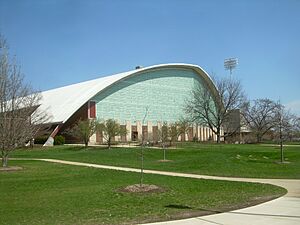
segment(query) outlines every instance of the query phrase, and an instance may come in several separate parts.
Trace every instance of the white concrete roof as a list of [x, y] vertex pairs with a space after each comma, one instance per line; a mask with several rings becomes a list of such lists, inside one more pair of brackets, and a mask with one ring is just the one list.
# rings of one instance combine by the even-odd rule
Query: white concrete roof
[[143, 71], [154, 69], [169, 67], [173, 67], [188, 68], [193, 69], [197, 72], [210, 84], [214, 87], [214, 86], [208, 74], [200, 67], [196, 65], [179, 63], [173, 63], [171, 64], [163, 64], [137, 69], [130, 71], [121, 73], [92, 80], [79, 83], [58, 88], [42, 92], [41, 94], [42, 96], [41, 104], [39, 108], [41, 110], [45, 110], [51, 118], [49, 122], [54, 123], [64, 123], [83, 105], [90, 99], [104, 89], [108, 87], [116, 82], [125, 78]]

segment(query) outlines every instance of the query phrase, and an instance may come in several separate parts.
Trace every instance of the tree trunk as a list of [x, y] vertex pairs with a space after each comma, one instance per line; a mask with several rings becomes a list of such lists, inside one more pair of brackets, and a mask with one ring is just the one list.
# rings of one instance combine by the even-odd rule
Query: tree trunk
[[8, 165], [8, 154], [2, 151], [2, 167], [7, 167]]
[[108, 149], [111, 149], [111, 137], [109, 137], [108, 140]]
[[258, 134], [256, 135], [257, 141], [257, 143], [261, 143], [261, 138], [260, 134]]
[[144, 170], [144, 148], [145, 147], [141, 146], [141, 165], [140, 180], [140, 187], [142, 187], [143, 183], [143, 178], [144, 174], [143, 176]]
[[281, 158], [281, 163], [285, 162], [284, 161], [283, 146], [283, 138], [282, 133], [282, 129], [280, 126], [280, 144]]
[[285, 162], [284, 161], [283, 147], [283, 143], [281, 139], [280, 143], [281, 157], [281, 163]]
[[185, 133], [184, 133], [180, 136], [182, 137], [182, 141], [185, 142], [186, 140]]
[[217, 142], [219, 145], [220, 141], [220, 134], [217, 134]]
[[220, 138], [221, 134], [220, 135], [221, 131], [218, 127], [217, 132], [217, 141], [218, 145], [220, 142]]

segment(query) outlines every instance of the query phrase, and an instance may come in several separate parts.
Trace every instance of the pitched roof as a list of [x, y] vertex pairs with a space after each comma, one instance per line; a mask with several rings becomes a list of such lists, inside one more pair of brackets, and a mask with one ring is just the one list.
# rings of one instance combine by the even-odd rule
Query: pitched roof
[[196, 65], [179, 63], [174, 63], [170, 64], [162, 64], [133, 70], [126, 72], [120, 73], [113, 75], [87, 81], [58, 88], [42, 92], [41, 94], [42, 96], [41, 104], [39, 108], [41, 110], [45, 110], [51, 118], [49, 122], [54, 123], [63, 123], [67, 121], [78, 109], [90, 99], [103, 90], [113, 84], [129, 76], [134, 75], [143, 71], [154, 69], [169, 67], [173, 67], [188, 68], [193, 69], [205, 79], [209, 85], [215, 89], [213, 84], [208, 74], [200, 67]]

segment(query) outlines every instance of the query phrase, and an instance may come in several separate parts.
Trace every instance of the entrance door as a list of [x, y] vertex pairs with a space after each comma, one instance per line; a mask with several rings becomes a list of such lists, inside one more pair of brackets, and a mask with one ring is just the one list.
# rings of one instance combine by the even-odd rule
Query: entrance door
[[137, 141], [138, 139], [138, 132], [136, 131], [132, 131], [131, 138], [132, 141]]

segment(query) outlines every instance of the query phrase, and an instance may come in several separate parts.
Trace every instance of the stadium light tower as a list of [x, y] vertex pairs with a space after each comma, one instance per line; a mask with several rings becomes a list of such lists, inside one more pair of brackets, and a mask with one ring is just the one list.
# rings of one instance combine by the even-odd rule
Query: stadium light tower
[[230, 71], [230, 76], [232, 73], [232, 69], [233, 71], [234, 67], [235, 69], [238, 63], [238, 59], [236, 58], [229, 58], [224, 60], [224, 65], [225, 69]]

